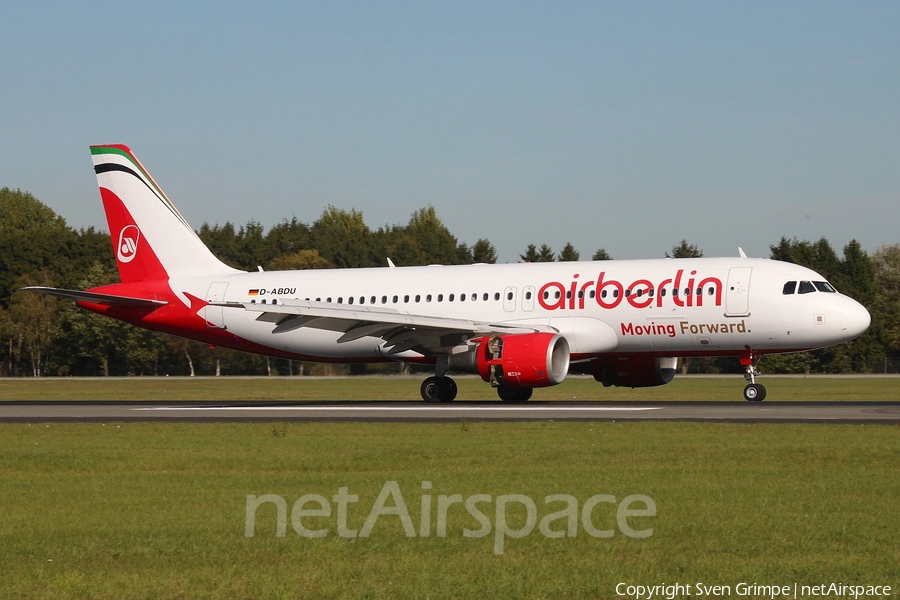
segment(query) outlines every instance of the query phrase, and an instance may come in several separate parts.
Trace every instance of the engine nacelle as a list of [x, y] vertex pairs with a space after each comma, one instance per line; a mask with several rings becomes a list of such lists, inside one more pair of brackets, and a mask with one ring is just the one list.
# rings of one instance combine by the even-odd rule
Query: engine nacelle
[[566, 339], [559, 334], [549, 333], [529, 333], [525, 334], [497, 335], [484, 338], [471, 351], [450, 356], [449, 367], [454, 370], [477, 373], [493, 386], [501, 386], [521, 388], [547, 387], [561, 383], [567, 375], [570, 359], [569, 345]]
[[591, 372], [594, 378], [605, 386], [640, 387], [649, 387], [663, 385], [671, 382], [676, 373], [677, 358], [671, 357], [628, 357], [630, 358], [611, 359], [599, 358], [591, 361]]

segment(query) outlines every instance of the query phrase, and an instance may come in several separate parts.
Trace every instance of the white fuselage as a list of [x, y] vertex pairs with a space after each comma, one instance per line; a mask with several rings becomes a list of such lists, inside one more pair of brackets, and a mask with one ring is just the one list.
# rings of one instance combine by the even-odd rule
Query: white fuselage
[[[802, 266], [764, 259], [730, 258], [704, 258], [613, 261], [384, 268], [237, 273], [170, 281], [173, 290], [185, 291], [211, 302], [286, 304], [293, 299], [389, 309], [414, 315], [458, 318], [482, 322], [550, 326], [568, 339], [574, 361], [605, 354], [623, 355], [646, 353], [663, 356], [738, 354], [746, 350], [758, 354], [812, 349], [844, 342], [861, 334], [869, 324], [868, 311], [853, 299], [830, 290], [822, 276]], [[230, 333], [260, 345], [312, 359], [335, 360], [378, 360], [386, 357], [381, 337], [367, 337], [338, 344], [341, 332], [307, 326], [273, 335], [273, 323], [256, 320], [260, 313], [232, 307], [207, 306], [205, 316], [211, 327], [223, 327]], [[809, 282], [815, 291], [784, 293], [787, 282]], [[412, 351], [391, 358], [416, 359]]]

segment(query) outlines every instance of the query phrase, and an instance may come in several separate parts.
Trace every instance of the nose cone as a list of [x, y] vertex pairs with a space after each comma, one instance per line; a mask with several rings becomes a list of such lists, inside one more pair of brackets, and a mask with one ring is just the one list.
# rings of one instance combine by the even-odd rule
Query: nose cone
[[840, 319], [840, 323], [842, 335], [845, 341], [851, 340], [861, 335], [869, 327], [871, 320], [870, 315], [866, 308], [854, 300], [849, 299], [841, 306]]

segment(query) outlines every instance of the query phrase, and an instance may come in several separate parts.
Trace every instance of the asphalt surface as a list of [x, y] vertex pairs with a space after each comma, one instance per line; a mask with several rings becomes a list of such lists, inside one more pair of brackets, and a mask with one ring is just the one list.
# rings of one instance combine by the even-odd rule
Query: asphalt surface
[[753, 403], [740, 401], [724, 402], [531, 402], [523, 404], [506, 404], [499, 402], [463, 402], [443, 404], [428, 404], [421, 402], [307, 402], [301, 403], [189, 402], [66, 402], [41, 401], [37, 402], [0, 402], [0, 422], [133, 421], [213, 422], [292, 421], [387, 421], [402, 422], [577, 420], [614, 421], [788, 422], [900, 424], [900, 402], [835, 402]]

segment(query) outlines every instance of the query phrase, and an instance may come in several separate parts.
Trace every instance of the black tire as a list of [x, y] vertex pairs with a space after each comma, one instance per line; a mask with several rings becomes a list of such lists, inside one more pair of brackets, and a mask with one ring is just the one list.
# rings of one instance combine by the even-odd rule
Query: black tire
[[429, 377], [424, 380], [420, 388], [420, 392], [423, 399], [427, 402], [450, 402], [455, 399], [458, 390], [455, 381], [448, 377]]
[[420, 392], [423, 400], [427, 402], [436, 402], [441, 401], [441, 388], [440, 379], [436, 377], [428, 377], [421, 383]]
[[451, 402], [455, 400], [458, 390], [456, 382], [451, 377], [441, 377], [439, 380], [439, 384], [441, 395], [440, 402]]
[[747, 401], [756, 402], [761, 402], [766, 396], [766, 390], [764, 386], [760, 384], [752, 383], [754, 384], [748, 384], [744, 389], [744, 397]]
[[507, 386], [498, 386], [497, 391], [498, 395], [503, 402], [527, 402], [531, 397], [533, 392], [532, 388], [519, 388]]

